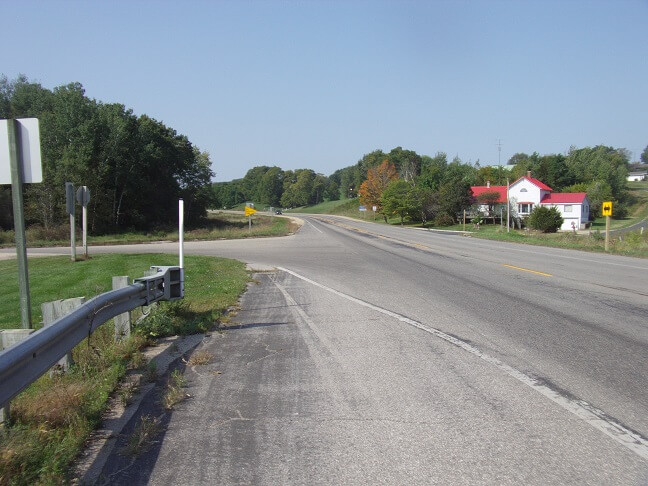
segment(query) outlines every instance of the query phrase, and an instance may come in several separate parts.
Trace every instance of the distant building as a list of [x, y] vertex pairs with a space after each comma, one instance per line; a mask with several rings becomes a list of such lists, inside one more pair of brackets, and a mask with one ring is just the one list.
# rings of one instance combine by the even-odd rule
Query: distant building
[[[560, 230], [584, 229], [589, 220], [589, 211], [590, 207], [586, 193], [554, 193], [551, 188], [539, 180], [532, 178], [529, 172], [527, 176], [521, 177], [510, 185], [508, 193], [508, 199], [511, 205], [511, 210], [514, 217], [527, 217], [537, 205], [556, 207], [560, 212], [564, 220]], [[471, 188], [475, 199], [485, 193], [496, 192], [499, 196], [496, 202], [506, 207], [507, 197], [507, 186], [492, 186], [488, 182], [486, 186], [475, 186]], [[480, 204], [478, 210], [487, 212], [489, 208], [487, 204]]]
[[629, 181], [640, 181], [647, 180], [648, 178], [648, 171], [639, 171], [635, 172], [630, 172], [627, 177], [628, 182]]

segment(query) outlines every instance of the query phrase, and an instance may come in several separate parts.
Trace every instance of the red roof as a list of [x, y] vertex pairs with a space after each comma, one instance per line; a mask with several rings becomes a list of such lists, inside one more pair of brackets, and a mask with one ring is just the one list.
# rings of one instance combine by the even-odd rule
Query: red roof
[[586, 197], [586, 193], [582, 192], [577, 193], [552, 193], [547, 195], [541, 200], [541, 204], [582, 204]]
[[489, 186], [491, 187], [483, 186], [472, 186], [471, 189], [475, 198], [476, 198], [482, 194], [487, 193], [497, 192], [499, 195], [498, 203], [506, 203], [507, 198], [506, 194], [507, 188], [506, 186]]
[[549, 191], [553, 191], [553, 189], [547, 185], [540, 181], [534, 178], [526, 176], [523, 176], [511, 184], [511, 186], [512, 186], [518, 182], [523, 179], [525, 179], [529, 181], [541, 189]]

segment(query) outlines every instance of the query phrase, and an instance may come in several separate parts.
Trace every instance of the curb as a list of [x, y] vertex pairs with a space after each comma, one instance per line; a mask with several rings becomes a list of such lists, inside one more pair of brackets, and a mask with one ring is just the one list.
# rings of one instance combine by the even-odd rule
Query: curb
[[[142, 403], [155, 388], [155, 383], [148, 383], [142, 385], [128, 406], [124, 407], [121, 403], [119, 397], [114, 396], [109, 400], [107, 410], [103, 418], [102, 427], [93, 431], [84, 449], [72, 469], [72, 474], [75, 479], [71, 484], [94, 484], [100, 479], [103, 469], [115, 446], [118, 438], [124, 428], [139, 409]], [[153, 347], [146, 349], [143, 353], [150, 363], [154, 363], [159, 376], [165, 374], [173, 363], [202, 342], [207, 334], [197, 334], [186, 336], [176, 336], [162, 339]], [[143, 383], [143, 371], [126, 377], [132, 383]]]

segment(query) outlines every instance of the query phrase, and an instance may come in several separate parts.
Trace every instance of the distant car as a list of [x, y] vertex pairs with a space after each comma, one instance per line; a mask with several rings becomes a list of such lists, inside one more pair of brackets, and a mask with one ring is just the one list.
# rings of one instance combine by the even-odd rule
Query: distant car
[[276, 209], [278, 210], [275, 210], [275, 214], [278, 215], [282, 215], [282, 211], [280, 209]]

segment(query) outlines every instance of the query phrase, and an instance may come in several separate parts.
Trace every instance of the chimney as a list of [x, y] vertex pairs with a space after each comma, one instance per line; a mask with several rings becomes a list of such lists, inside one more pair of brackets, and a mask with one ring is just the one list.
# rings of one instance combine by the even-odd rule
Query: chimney
[[488, 180], [486, 186], [488, 188], [490, 188], [490, 180]]
[[527, 171], [527, 177], [530, 178], [531, 178], [531, 171], [529, 171], [531, 170]]

